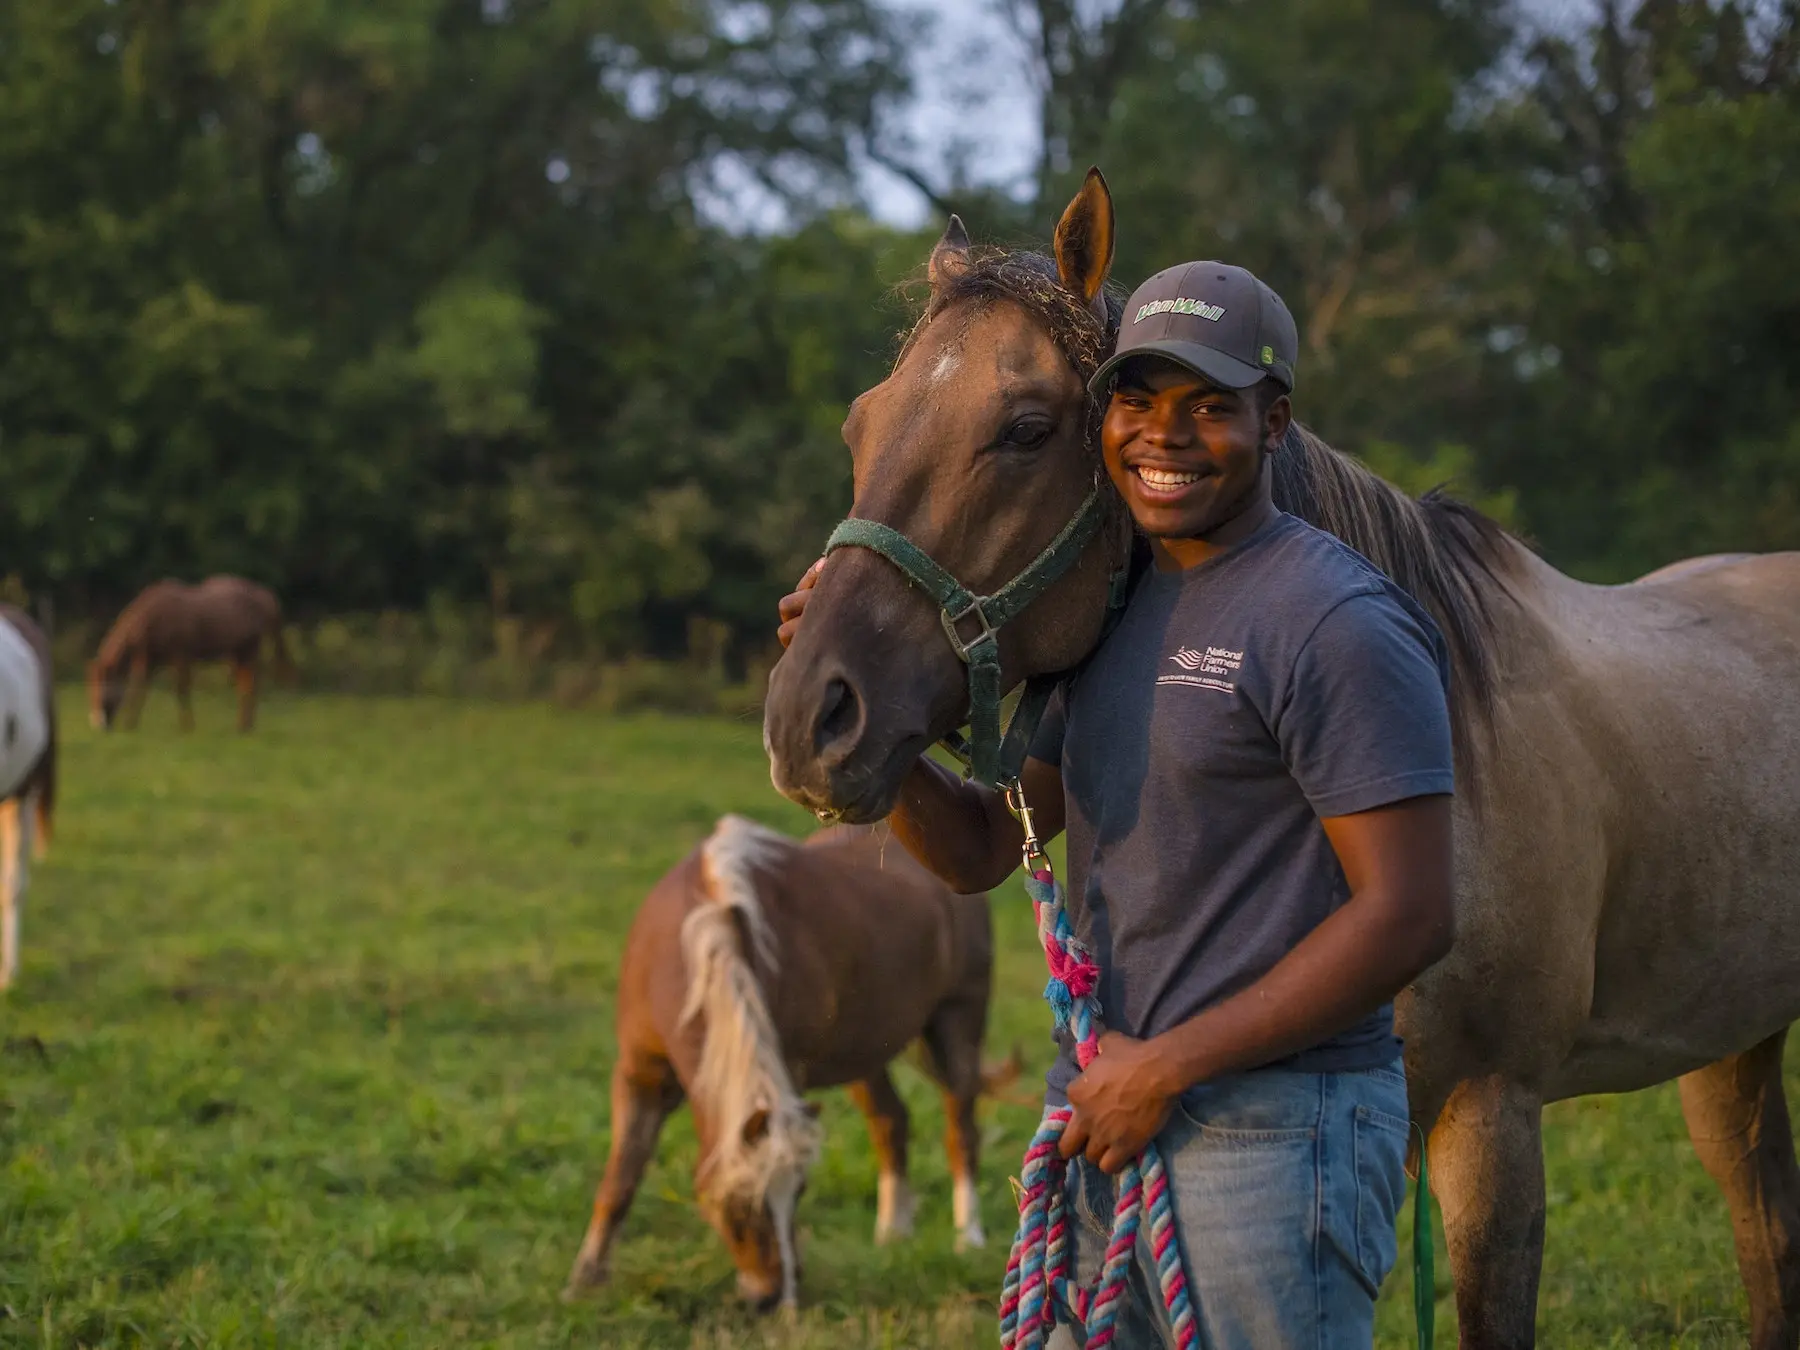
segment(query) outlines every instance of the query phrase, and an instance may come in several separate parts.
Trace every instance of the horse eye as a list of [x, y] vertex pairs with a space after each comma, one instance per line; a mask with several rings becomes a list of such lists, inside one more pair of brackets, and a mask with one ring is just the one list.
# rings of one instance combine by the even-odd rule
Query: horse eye
[[1009, 426], [1001, 438], [1002, 443], [1012, 447], [1028, 449], [1041, 445], [1048, 437], [1054, 427], [1049, 420], [1041, 418], [1026, 418], [1018, 421]]

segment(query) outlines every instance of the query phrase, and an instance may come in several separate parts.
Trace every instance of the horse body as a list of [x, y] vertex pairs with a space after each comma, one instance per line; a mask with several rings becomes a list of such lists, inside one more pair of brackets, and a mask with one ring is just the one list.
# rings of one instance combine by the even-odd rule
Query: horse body
[[[1507, 1006], [1491, 1008], [1464, 1050], [1478, 1054], [1495, 1028], [1540, 1022], [1540, 1036], [1506, 1036], [1548, 1100], [1591, 1092], [1635, 1090], [1711, 1062], [1782, 1027], [1800, 1013], [1800, 858], [1800, 554], [1774, 555], [1698, 571], [1654, 586], [1597, 587], [1574, 582], [1515, 546], [1500, 571], [1507, 596], [1496, 612], [1496, 648], [1505, 652], [1490, 735], [1465, 773], [1475, 793], [1460, 806], [1458, 849], [1463, 901], [1455, 954], [1420, 982], [1420, 990], [1489, 984]], [[1558, 972], [1553, 980], [1499, 988], [1493, 976], [1506, 969]], [[1412, 1013], [1422, 1042], [1450, 1020]]]
[[667, 1115], [686, 1097], [694, 1111], [702, 1158], [696, 1181], [704, 1208], [733, 1253], [741, 1294], [752, 1303], [795, 1302], [799, 1270], [793, 1230], [794, 1209], [818, 1141], [803, 1091], [849, 1084], [868, 1121], [880, 1168], [877, 1241], [910, 1233], [913, 1203], [906, 1180], [909, 1119], [885, 1067], [915, 1039], [923, 1039], [928, 1067], [944, 1089], [959, 1241], [978, 1246], [983, 1240], [974, 1186], [979, 1144], [973, 1106], [986, 1082], [981, 1061], [993, 948], [986, 897], [953, 895], [877, 831], [847, 827], [822, 831], [803, 843], [728, 816], [708, 840], [653, 887], [633, 924], [622, 961], [617, 1007], [618, 1055], [613, 1074], [613, 1143], [588, 1232], [569, 1279], [571, 1295], [605, 1280], [611, 1247]]
[[1591, 1011], [1551, 1089], [1556, 1096], [1645, 1087], [1755, 1043], [1800, 1017], [1800, 735], [1800, 553], [1743, 560], [1670, 578], [1656, 587], [1574, 588], [1563, 640], [1585, 689], [1612, 695], [1603, 759], [1613, 805], [1606, 833], [1609, 882], [1598, 895]]
[[56, 733], [53, 665], [48, 637], [22, 610], [0, 604], [0, 990], [9, 987], [17, 971], [20, 917], [31, 858], [42, 857], [52, 835], [56, 784]]
[[[1757, 1350], [1800, 1344], [1800, 1181], [1781, 1078], [1782, 1047], [1800, 1000], [1800, 554], [1713, 556], [1674, 564], [1626, 586], [1591, 586], [1562, 575], [1492, 523], [1435, 493], [1414, 501], [1296, 425], [1273, 461], [1276, 504], [1345, 540], [1431, 608], [1451, 645], [1457, 749], [1456, 946], [1396, 1001], [1414, 1121], [1429, 1135], [1432, 1180], [1443, 1210], [1465, 1347], [1531, 1346], [1546, 1217], [1540, 1115], [1544, 1102], [1587, 1093], [1633, 1090], [1678, 1077], [1691, 1140], [1728, 1201]], [[908, 412], [845, 425], [857, 461], [853, 511], [905, 532], [972, 591], [1003, 581], [999, 550], [1029, 558], [1075, 510], [1094, 480], [1094, 456], [1072, 411], [1028, 462], [993, 454], [1006, 415], [983, 412], [1006, 393], [972, 360], [947, 380], [932, 357], [936, 329], [997, 350], [1023, 349], [1020, 326], [1054, 334], [1035, 304], [1010, 302], [1003, 282], [1026, 261], [973, 257], [949, 232], [934, 255], [934, 296], [888, 382], [858, 403]], [[764, 734], [777, 787], [820, 813], [872, 819], [887, 813], [919, 748], [956, 727], [968, 701], [930, 602], [880, 557], [832, 559], [790, 648], [771, 675]], [[1000, 635], [1007, 684], [1054, 669], [1030, 659], [1046, 632], [1095, 634], [1102, 604], [1091, 588], [1081, 599], [1048, 592]], [[1111, 205], [1091, 179], [1059, 225], [1055, 271], [1075, 302], [1092, 296], [1077, 244]], [[1029, 377], [1078, 389], [1090, 367], [1078, 350], [1062, 343]], [[1103, 537], [1093, 547], [1100, 572], [1118, 564], [1121, 542]], [[995, 283], [977, 292], [953, 280], [961, 271]]]
[[272, 638], [279, 668], [284, 672], [291, 670], [282, 635], [280, 602], [271, 590], [238, 577], [218, 575], [192, 586], [169, 578], [150, 585], [125, 607], [104, 638], [89, 672], [91, 719], [97, 729], [109, 729], [122, 706], [126, 726], [135, 728], [150, 675], [163, 665], [173, 668], [182, 729], [192, 729], [191, 668], [196, 663], [220, 661], [231, 663], [239, 696], [239, 730], [251, 729], [263, 638]]

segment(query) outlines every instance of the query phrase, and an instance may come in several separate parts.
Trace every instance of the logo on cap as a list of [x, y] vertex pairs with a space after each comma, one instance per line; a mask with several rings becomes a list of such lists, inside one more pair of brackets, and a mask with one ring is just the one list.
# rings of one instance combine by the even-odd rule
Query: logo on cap
[[1149, 317], [1167, 313], [1194, 315], [1216, 322], [1222, 318], [1225, 312], [1224, 308], [1200, 300], [1183, 297], [1175, 299], [1156, 301], [1141, 306], [1134, 316], [1133, 323], [1140, 322]]
[[1273, 348], [1268, 345], [1264, 345], [1261, 349], [1260, 357], [1262, 364], [1267, 365], [1273, 364], [1274, 358]]

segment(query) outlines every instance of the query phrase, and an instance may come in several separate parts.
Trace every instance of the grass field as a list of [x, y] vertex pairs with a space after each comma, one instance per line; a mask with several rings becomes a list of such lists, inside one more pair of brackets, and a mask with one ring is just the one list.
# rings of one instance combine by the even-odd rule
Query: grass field
[[[0, 1346], [987, 1346], [1011, 1210], [1006, 1179], [1038, 1114], [1023, 1100], [984, 1107], [986, 1253], [954, 1255], [936, 1094], [909, 1065], [895, 1074], [914, 1109], [919, 1238], [902, 1248], [871, 1246], [875, 1173], [859, 1121], [842, 1092], [823, 1097], [830, 1141], [801, 1210], [807, 1310], [792, 1328], [735, 1309], [728, 1259], [690, 1201], [695, 1142], [684, 1112], [672, 1122], [618, 1250], [613, 1284], [596, 1302], [569, 1308], [557, 1301], [606, 1151], [612, 991], [622, 937], [643, 891], [729, 808], [796, 832], [808, 823], [772, 793], [753, 723], [628, 719], [469, 703], [276, 698], [253, 738], [236, 737], [222, 693], [199, 701], [200, 732], [179, 738], [167, 694], [157, 692], [137, 735], [95, 736], [67, 703], [66, 786], [58, 848], [33, 879], [21, 983], [0, 1007]], [[1550, 1236], [1540, 1313], [1541, 1343], [1551, 1347], [1743, 1345], [1743, 1315], [1723, 1207], [1687, 1148], [1673, 1090], [1560, 1105], [1549, 1114]], [[1041, 969], [1022, 896], [1010, 884], [995, 895], [1000, 957], [990, 1051], [1022, 1042], [1035, 1075], [1047, 1060]], [[1385, 1291], [1379, 1344], [1410, 1345], [1410, 1279], [1403, 1268]], [[1439, 1344], [1455, 1343], [1440, 1239]]]

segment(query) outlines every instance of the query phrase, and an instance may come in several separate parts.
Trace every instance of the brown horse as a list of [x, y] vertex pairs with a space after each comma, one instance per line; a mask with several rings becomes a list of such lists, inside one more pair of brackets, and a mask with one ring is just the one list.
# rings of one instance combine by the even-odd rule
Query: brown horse
[[121, 613], [105, 637], [88, 670], [90, 720], [96, 729], [109, 729], [123, 709], [122, 726], [135, 730], [151, 674], [161, 665], [173, 667], [181, 729], [192, 730], [194, 723], [190, 697], [192, 668], [196, 662], [229, 661], [239, 697], [238, 730], [249, 731], [253, 723], [263, 639], [272, 638], [278, 674], [291, 678], [292, 667], [282, 635], [280, 603], [271, 590], [241, 578], [218, 574], [194, 586], [167, 579], [148, 586]]
[[979, 1138], [975, 1117], [976, 1096], [1018, 1068], [985, 1073], [981, 1062], [993, 948], [986, 896], [954, 896], [879, 831], [854, 827], [823, 830], [803, 843], [729, 815], [705, 842], [663, 878], [644, 901], [626, 943], [616, 1012], [618, 1053], [612, 1076], [612, 1144], [591, 1221], [564, 1296], [575, 1296], [607, 1279], [610, 1250], [667, 1117], [686, 1096], [693, 1108], [702, 1153], [695, 1184], [705, 1212], [732, 1252], [742, 1298], [760, 1307], [795, 1304], [799, 1274], [793, 1216], [820, 1141], [815, 1109], [801, 1092], [847, 1083], [865, 1116], [879, 1165], [876, 1241], [910, 1235], [914, 1203], [907, 1183], [908, 1115], [885, 1066], [915, 1039], [922, 1039], [928, 1067], [943, 1089], [958, 1245], [983, 1245], [976, 1184]]
[[[1456, 947], [1398, 1001], [1413, 1118], [1429, 1135], [1431, 1176], [1446, 1224], [1464, 1346], [1531, 1346], [1546, 1208], [1539, 1116], [1546, 1101], [1637, 1089], [1678, 1077], [1691, 1140], [1728, 1200], [1757, 1350], [1793, 1347], [1800, 1338], [1800, 1182], [1781, 1079], [1783, 1041], [1800, 1011], [1800, 553], [1713, 559], [1622, 586], [1588, 586], [1558, 572], [1493, 523], [1437, 493], [1415, 501], [1298, 428], [1272, 459], [1277, 505], [1340, 536], [1432, 608], [1453, 651], [1458, 749]], [[1108, 340], [1099, 316], [1113, 223], [1105, 184], [1092, 174], [1060, 223], [1054, 260], [972, 252], [955, 224], [934, 252], [932, 297], [889, 379], [857, 400], [845, 425], [855, 464], [853, 511], [907, 534], [973, 591], [991, 591], [1028, 561], [1075, 512], [1101, 472], [1083, 378]], [[886, 814], [914, 757], [966, 715], [965, 677], [930, 602], [880, 556], [854, 548], [831, 556], [791, 647], [771, 675], [764, 730], [776, 786], [811, 809], [866, 821]], [[1080, 658], [1101, 630], [1105, 578], [1129, 546], [1123, 528], [1099, 535], [1079, 569], [1000, 634], [1005, 684]], [[1011, 421], [1027, 413], [1054, 426], [1032, 455], [996, 454]]]
[[43, 858], [52, 836], [57, 780], [57, 746], [53, 664], [48, 636], [23, 610], [0, 603], [0, 991], [9, 987], [17, 972], [20, 916], [31, 858]]

